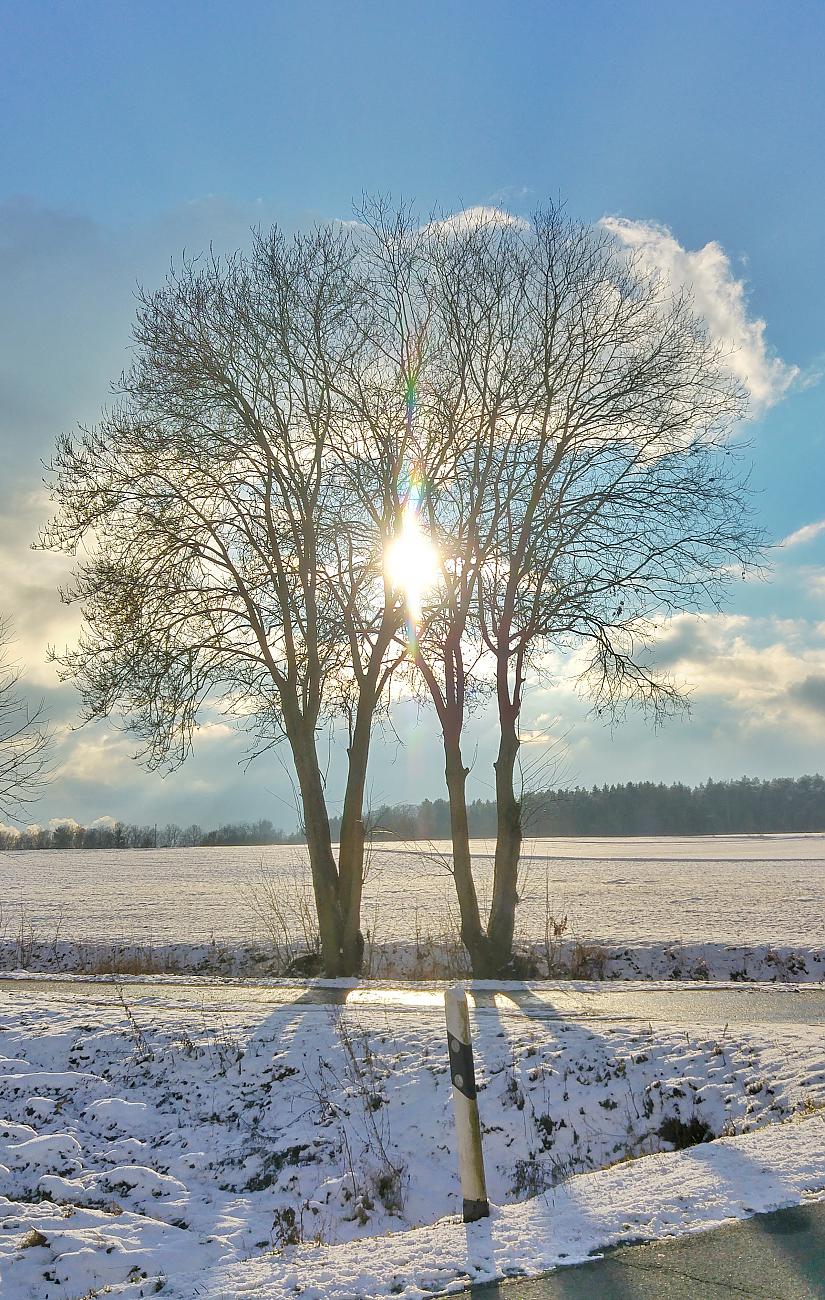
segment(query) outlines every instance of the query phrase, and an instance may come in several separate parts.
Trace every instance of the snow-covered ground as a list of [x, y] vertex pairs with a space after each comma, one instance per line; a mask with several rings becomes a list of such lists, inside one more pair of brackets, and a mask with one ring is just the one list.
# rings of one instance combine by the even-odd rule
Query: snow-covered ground
[[[519, 920], [524, 938], [543, 938], [548, 909], [557, 920], [567, 916], [572, 936], [610, 943], [642, 944], [667, 942], [799, 945], [822, 942], [822, 918], [825, 913], [825, 834], [752, 836], [550, 839], [525, 841], [521, 872]], [[265, 901], [265, 880], [275, 882], [281, 901], [299, 897], [309, 884], [305, 848], [295, 847], [95, 851], [53, 850], [0, 853], [0, 894], [9, 939], [14, 937], [20, 917], [44, 943], [57, 938], [105, 943], [127, 941], [154, 945], [192, 940], [230, 945], [268, 937], [251, 897]], [[449, 843], [392, 845], [372, 849], [364, 894], [363, 923], [379, 943], [413, 939], [417, 932], [434, 934], [454, 925], [455, 895], [448, 869]], [[481, 902], [490, 895], [494, 844], [476, 839], [471, 844]]]
[[[646, 1241], [714, 1228], [724, 1222], [825, 1197], [825, 1121], [821, 1117], [676, 1153], [648, 1157], [599, 1172], [574, 1177], [554, 1191], [520, 1204], [493, 1208], [491, 1220], [464, 1227], [456, 1218], [441, 1220], [430, 1229], [396, 1234], [376, 1243], [357, 1242], [330, 1248], [305, 1248], [280, 1261], [258, 1260], [172, 1280], [164, 1294], [183, 1300], [195, 1294], [205, 1300], [223, 1300], [240, 1296], [253, 1300], [352, 1300], [356, 1297], [420, 1300], [464, 1289], [468, 1284], [531, 1275], [589, 1259], [609, 1246]], [[518, 1289], [513, 1285], [508, 1292], [516, 1300]]]
[[[820, 1029], [785, 1026], [708, 1030], [548, 1021], [478, 1009], [473, 1017], [489, 1190], [497, 1209], [491, 1223], [467, 1230], [453, 1218], [460, 1207], [442, 1016], [412, 1008], [244, 1005], [241, 992], [225, 1007], [158, 1005], [124, 983], [122, 1001], [71, 998], [70, 983], [60, 991], [5, 988], [0, 1018], [0, 1294], [13, 1300], [66, 1300], [97, 1294], [192, 1296], [338, 1297], [428, 1294], [476, 1278], [575, 1260], [610, 1242], [681, 1230], [825, 1192], [825, 1050]], [[679, 1154], [650, 1155], [700, 1141]]]
[[[517, 958], [522, 976], [536, 979], [772, 982], [789, 984], [825, 981], [825, 942], [794, 945], [725, 943], [601, 943], [566, 935], [517, 945]], [[107, 943], [25, 939], [21, 964], [21, 940], [0, 937], [0, 971], [28, 970], [38, 972], [102, 975], [196, 975], [206, 977], [240, 978], [315, 975], [321, 963], [298, 942], [285, 952], [264, 943], [179, 942], [154, 945], [124, 941]], [[416, 941], [368, 942], [363, 974], [369, 980], [422, 980], [463, 978], [470, 975], [469, 957], [459, 942], [431, 937]]]
[[[531, 961], [522, 973], [540, 977], [821, 981], [825, 976], [825, 835], [783, 835], [683, 838], [548, 840], [528, 843], [524, 855], [518, 916], [520, 950]], [[251, 976], [283, 974], [304, 948], [313, 906], [303, 849], [180, 849], [158, 851], [50, 851], [0, 854], [0, 969], [143, 972], [172, 971]], [[364, 898], [365, 974], [373, 978], [451, 978], [467, 971], [446, 864], [449, 845], [390, 846], [373, 852]], [[492, 850], [487, 842], [472, 842], [481, 903], [491, 886]]]

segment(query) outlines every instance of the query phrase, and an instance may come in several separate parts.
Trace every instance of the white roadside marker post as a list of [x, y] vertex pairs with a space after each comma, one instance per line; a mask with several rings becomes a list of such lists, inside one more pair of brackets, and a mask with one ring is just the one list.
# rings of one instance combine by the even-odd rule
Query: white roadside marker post
[[463, 1219], [466, 1224], [490, 1216], [483, 1160], [482, 1144], [466, 993], [460, 985], [449, 987], [445, 994], [445, 1003], [450, 1069], [453, 1088], [453, 1103], [458, 1143], [459, 1168], [463, 1200]]

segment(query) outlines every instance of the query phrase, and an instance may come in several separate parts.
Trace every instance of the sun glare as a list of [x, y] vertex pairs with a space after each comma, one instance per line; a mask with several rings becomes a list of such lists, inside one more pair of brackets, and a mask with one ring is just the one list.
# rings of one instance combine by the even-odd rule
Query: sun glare
[[414, 625], [420, 621], [423, 595], [437, 582], [439, 571], [439, 560], [438, 551], [422, 529], [416, 509], [411, 503], [405, 507], [402, 529], [388, 545], [385, 554], [385, 568], [388, 579], [395, 589], [404, 593], [409, 619]]

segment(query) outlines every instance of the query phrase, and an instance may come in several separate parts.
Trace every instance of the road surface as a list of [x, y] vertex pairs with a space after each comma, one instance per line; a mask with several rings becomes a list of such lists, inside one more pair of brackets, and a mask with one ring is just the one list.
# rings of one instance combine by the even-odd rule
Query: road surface
[[763, 1214], [713, 1230], [639, 1246], [619, 1248], [590, 1263], [557, 1269], [544, 1277], [500, 1282], [471, 1288], [458, 1296], [478, 1300], [720, 1300], [821, 1300], [825, 1295], [825, 1202]]
[[[714, 1026], [775, 1023], [825, 1025], [825, 989], [818, 985], [730, 984], [650, 984], [639, 981], [612, 981], [601, 984], [565, 982], [474, 986], [470, 980], [466, 985], [477, 1014], [515, 1015], [550, 1021], [613, 1021]], [[169, 1008], [193, 1006], [206, 1012], [247, 1014], [256, 1007], [308, 1012], [328, 1005], [432, 1012], [443, 1016], [444, 983], [391, 985], [367, 982], [337, 981], [315, 982], [201, 979], [188, 977], [123, 977], [117, 985], [110, 977], [27, 975], [0, 975], [0, 1004], [10, 1008], [25, 1001], [29, 1006], [39, 998], [76, 1003], [79, 999], [107, 1006], [120, 1001], [119, 987], [126, 991], [130, 1003]]]

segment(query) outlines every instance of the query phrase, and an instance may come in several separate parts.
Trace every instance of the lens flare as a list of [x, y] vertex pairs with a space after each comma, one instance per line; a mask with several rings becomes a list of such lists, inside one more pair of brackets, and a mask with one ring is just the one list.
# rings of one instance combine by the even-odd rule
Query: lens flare
[[[414, 468], [406, 483], [399, 482], [399, 495], [404, 504], [401, 528], [386, 546], [384, 559], [385, 573], [391, 586], [404, 594], [407, 616], [407, 639], [409, 655], [414, 658], [417, 652], [418, 636], [422, 613], [422, 599], [425, 593], [437, 583], [440, 571], [440, 556], [422, 524], [420, 507], [424, 494], [424, 479]], [[417, 400], [417, 378], [421, 363], [421, 337], [417, 336], [408, 346], [404, 380], [407, 435], [412, 443]]]
[[425, 593], [436, 584], [439, 574], [439, 553], [422, 528], [416, 501], [410, 496], [404, 508], [402, 527], [385, 549], [385, 570], [390, 583], [395, 590], [403, 592], [406, 602], [409, 625], [408, 633], [414, 641], [422, 612], [422, 599]]

